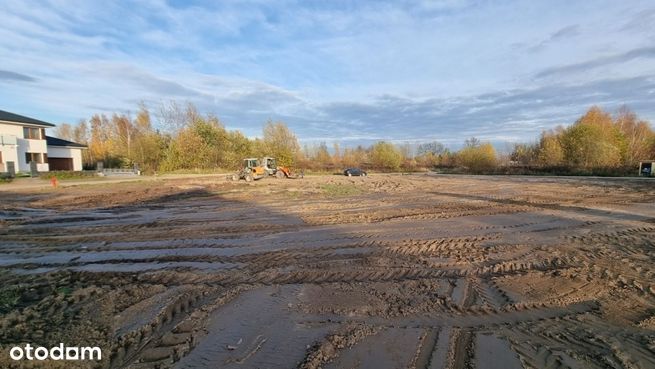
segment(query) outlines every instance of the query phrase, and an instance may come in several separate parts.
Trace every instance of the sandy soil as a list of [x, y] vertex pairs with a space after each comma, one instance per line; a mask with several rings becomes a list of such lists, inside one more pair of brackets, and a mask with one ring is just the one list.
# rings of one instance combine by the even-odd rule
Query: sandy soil
[[62, 342], [69, 346], [101, 346], [104, 356], [103, 362], [32, 362], [33, 367], [64, 368], [599, 368], [655, 368], [655, 182], [642, 180], [416, 175], [376, 175], [365, 178], [325, 177], [233, 183], [217, 177], [77, 186], [55, 189], [0, 189], [0, 367], [27, 367], [27, 362], [12, 362], [6, 350], [15, 345], [29, 343], [50, 347]]

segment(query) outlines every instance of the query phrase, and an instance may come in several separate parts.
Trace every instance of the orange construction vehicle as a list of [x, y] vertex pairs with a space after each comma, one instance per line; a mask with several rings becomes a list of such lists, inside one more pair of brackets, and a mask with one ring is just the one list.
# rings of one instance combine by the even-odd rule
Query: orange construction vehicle
[[266, 173], [271, 176], [275, 176], [280, 179], [285, 178], [289, 178], [293, 179], [298, 178], [304, 178], [304, 173], [302, 172], [298, 175], [292, 173], [289, 167], [282, 166], [278, 166], [275, 158], [271, 157], [264, 157], [262, 160], [262, 165]]
[[260, 165], [259, 159], [254, 158], [248, 158], [243, 160], [243, 164], [241, 168], [235, 173], [231, 177], [232, 180], [237, 181], [244, 178], [246, 182], [251, 182], [251, 181], [260, 179], [268, 175], [268, 174], [264, 167]]

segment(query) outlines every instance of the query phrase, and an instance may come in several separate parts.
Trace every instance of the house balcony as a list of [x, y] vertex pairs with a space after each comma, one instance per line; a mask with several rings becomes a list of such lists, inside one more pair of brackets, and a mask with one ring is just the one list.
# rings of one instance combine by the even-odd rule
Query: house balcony
[[17, 137], [13, 135], [0, 135], [0, 145], [4, 145], [2, 146], [9, 145], [17, 145]]

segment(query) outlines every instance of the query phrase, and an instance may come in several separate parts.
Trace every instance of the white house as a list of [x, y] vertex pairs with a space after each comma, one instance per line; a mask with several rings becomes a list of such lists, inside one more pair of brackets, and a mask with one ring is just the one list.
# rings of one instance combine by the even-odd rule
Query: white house
[[49, 170], [57, 170], [78, 171], [82, 170], [82, 150], [88, 147], [85, 145], [57, 138], [46, 136], [47, 150], [47, 157], [49, 168]]
[[0, 110], [0, 172], [7, 172], [9, 163], [13, 163], [16, 172], [30, 172], [30, 162], [35, 162], [37, 170], [42, 173], [51, 170], [82, 170], [82, 151], [87, 146], [68, 141], [46, 136], [45, 129], [56, 125], [31, 118]]

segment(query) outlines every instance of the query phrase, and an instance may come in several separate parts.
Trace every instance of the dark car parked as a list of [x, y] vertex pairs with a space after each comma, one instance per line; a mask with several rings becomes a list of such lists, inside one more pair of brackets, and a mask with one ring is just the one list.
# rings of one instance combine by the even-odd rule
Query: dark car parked
[[343, 171], [344, 175], [349, 176], [366, 176], [367, 174], [366, 172], [359, 168], [349, 168]]

